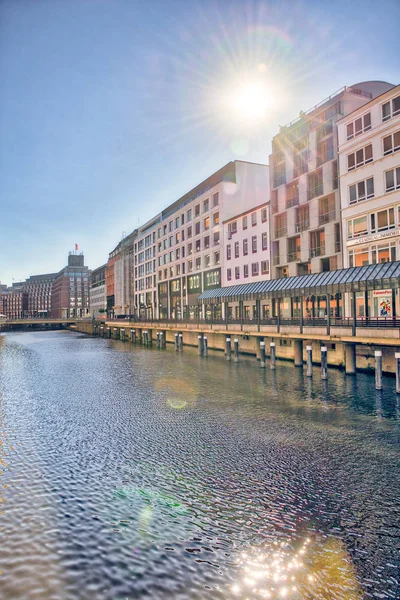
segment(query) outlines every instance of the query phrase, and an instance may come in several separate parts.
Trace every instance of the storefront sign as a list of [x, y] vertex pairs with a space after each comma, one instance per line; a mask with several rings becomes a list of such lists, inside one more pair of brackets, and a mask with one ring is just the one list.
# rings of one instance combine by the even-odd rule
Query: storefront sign
[[380, 233], [368, 236], [358, 238], [347, 242], [348, 247], [360, 244], [363, 244], [377, 241], [398, 236], [400, 235], [400, 229], [397, 229], [389, 231]]
[[373, 290], [373, 298], [377, 299], [378, 308], [378, 312], [377, 317], [392, 317], [392, 290]]

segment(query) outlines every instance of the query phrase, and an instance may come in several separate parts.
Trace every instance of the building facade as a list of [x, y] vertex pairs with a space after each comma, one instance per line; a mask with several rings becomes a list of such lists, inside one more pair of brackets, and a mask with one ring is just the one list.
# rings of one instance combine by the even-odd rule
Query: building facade
[[23, 289], [28, 295], [28, 317], [33, 318], [48, 317], [51, 313], [51, 304], [53, 283], [57, 275], [56, 273], [49, 273], [51, 274], [35, 275], [30, 277], [23, 283]]
[[[363, 266], [400, 260], [400, 86], [395, 86], [338, 121], [340, 188], [342, 216], [343, 262], [345, 267]], [[391, 316], [396, 307], [394, 291], [379, 290], [371, 293], [358, 292], [357, 297], [357, 316]]]
[[273, 138], [270, 160], [271, 172], [271, 232], [272, 278], [278, 278], [334, 270], [342, 267], [340, 201], [338, 181], [338, 145], [337, 122], [340, 118], [352, 112], [392, 87], [389, 83], [371, 81], [344, 88], [305, 113], [301, 112], [299, 118], [281, 129], [278, 135]]
[[105, 317], [106, 315], [107, 304], [106, 293], [106, 284], [105, 277], [106, 265], [104, 264], [91, 272], [89, 280], [90, 286], [89, 295], [90, 299], [89, 303], [91, 316], [96, 319], [100, 317]]
[[138, 229], [136, 239], [134, 243], [134, 307], [135, 315], [141, 318], [145, 318], [152, 319], [157, 317], [159, 313], [157, 289], [157, 247], [156, 243], [157, 229], [162, 219], [160, 214], [159, 214]]
[[23, 289], [21, 284], [17, 284], [12, 287], [2, 291], [0, 298], [0, 314], [4, 315], [8, 319], [18, 319], [27, 318], [28, 314], [28, 294]]
[[84, 253], [70, 252], [68, 258], [68, 265], [61, 270], [56, 276], [53, 282], [51, 304], [51, 316], [54, 318], [80, 318], [89, 316], [89, 280], [90, 272], [87, 266], [84, 266]]

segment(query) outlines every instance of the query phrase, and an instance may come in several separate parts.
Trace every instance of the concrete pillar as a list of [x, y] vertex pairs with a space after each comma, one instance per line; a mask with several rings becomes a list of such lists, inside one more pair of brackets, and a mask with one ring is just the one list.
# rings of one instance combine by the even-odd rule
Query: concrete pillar
[[160, 348], [163, 349], [166, 347], [166, 342], [165, 335], [163, 331], [162, 330], [159, 334], [160, 340]]
[[235, 338], [234, 341], [234, 362], [238, 362], [239, 360], [239, 343], [238, 339]]
[[148, 330], [147, 335], [147, 344], [151, 346], [152, 346], [152, 330]]
[[265, 346], [265, 342], [261, 341], [260, 344], [260, 366], [263, 368], [265, 368], [266, 364], [266, 357]]
[[123, 328], [121, 328], [120, 333], [120, 339], [125, 342], [125, 329]]
[[136, 344], [136, 330], [132, 329], [131, 330], [131, 342], [135, 344]]
[[377, 390], [382, 390], [382, 351], [378, 350], [379, 351], [375, 351], [375, 386]]
[[204, 336], [203, 339], [203, 350], [204, 356], [208, 356], [208, 340], [207, 336]]
[[179, 333], [178, 340], [179, 344], [178, 345], [179, 351], [183, 351], [183, 337], [182, 333]]
[[110, 338], [111, 338], [111, 328], [109, 327], [107, 327], [107, 337]]
[[156, 333], [156, 345], [157, 349], [160, 349], [160, 335], [158, 331]]
[[115, 341], [117, 338], [118, 329], [116, 328], [115, 327], [113, 331], [114, 337]]
[[326, 380], [328, 376], [327, 371], [327, 347], [325, 346], [321, 346], [321, 378], [322, 380]]
[[297, 367], [303, 367], [303, 345], [302, 340], [294, 340], [294, 366]]
[[177, 332], [175, 335], [175, 350], [178, 351], [179, 349], [179, 337]]
[[348, 375], [356, 375], [356, 345], [351, 343], [345, 343], [345, 373]]
[[400, 352], [396, 352], [395, 354], [396, 368], [396, 393], [399, 394], [400, 394]]
[[307, 355], [307, 371], [306, 373], [307, 377], [312, 377], [312, 347], [311, 345], [307, 345], [306, 347]]
[[271, 342], [270, 345], [270, 368], [273, 370], [277, 369], [276, 368], [276, 346], [274, 342]]
[[198, 335], [198, 355], [202, 356], [201, 355], [203, 354], [203, 337], [202, 335]]
[[226, 357], [229, 362], [231, 359], [231, 339], [232, 338], [228, 337], [226, 339]]

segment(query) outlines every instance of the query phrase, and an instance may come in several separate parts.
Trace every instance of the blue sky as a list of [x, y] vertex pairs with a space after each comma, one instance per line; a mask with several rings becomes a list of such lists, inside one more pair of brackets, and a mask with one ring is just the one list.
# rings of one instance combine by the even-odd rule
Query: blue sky
[[[10, 284], [33, 274], [56, 271], [65, 265], [68, 251], [77, 243], [91, 269], [101, 265], [121, 238], [226, 163], [234, 158], [267, 163], [271, 139], [280, 126], [343, 86], [372, 78], [399, 84], [400, 0], [305, 1], [189, 0], [0, 0], [0, 281]], [[266, 115], [257, 123], [232, 112], [228, 96], [238, 81], [261, 77], [269, 91], [270, 103]]]

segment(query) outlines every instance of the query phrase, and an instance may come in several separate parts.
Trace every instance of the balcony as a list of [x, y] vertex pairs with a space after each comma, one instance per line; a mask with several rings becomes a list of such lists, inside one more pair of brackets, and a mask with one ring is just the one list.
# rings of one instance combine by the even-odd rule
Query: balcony
[[338, 241], [335, 241], [335, 253], [340, 253], [341, 251], [341, 244], [340, 240], [336, 240]]
[[336, 211], [334, 210], [328, 212], [320, 214], [319, 217], [319, 225], [322, 225], [327, 223], [333, 220], [335, 220], [336, 216]]
[[323, 185], [322, 183], [320, 184], [307, 190], [307, 199], [310, 200], [313, 198], [323, 195]]
[[283, 226], [283, 227], [275, 229], [275, 239], [278, 238], [283, 237], [287, 235], [287, 226]]
[[288, 262], [292, 262], [299, 261], [300, 259], [300, 250], [296, 250], [298, 251], [290, 252], [288, 254]]
[[321, 244], [321, 245], [310, 249], [310, 258], [313, 258], [325, 255], [325, 243]]
[[296, 233], [299, 233], [303, 231], [308, 229], [310, 225], [308, 219], [305, 220], [297, 222], [295, 226], [296, 230]]
[[338, 189], [338, 177], [334, 177], [333, 180], [333, 189]]
[[276, 266], [280, 264], [280, 256], [278, 255], [273, 257], [273, 261], [272, 261], [274, 266]]
[[294, 206], [298, 206], [299, 204], [299, 197], [298, 195], [291, 198], [288, 198], [286, 202], [286, 208], [290, 208]]
[[282, 175], [274, 177], [273, 182], [273, 187], [275, 188], [281, 185], [286, 184], [286, 174], [285, 174], [283, 175]]
[[334, 153], [333, 148], [332, 148], [322, 154], [317, 155], [317, 166], [320, 166], [325, 163], [334, 159]]

